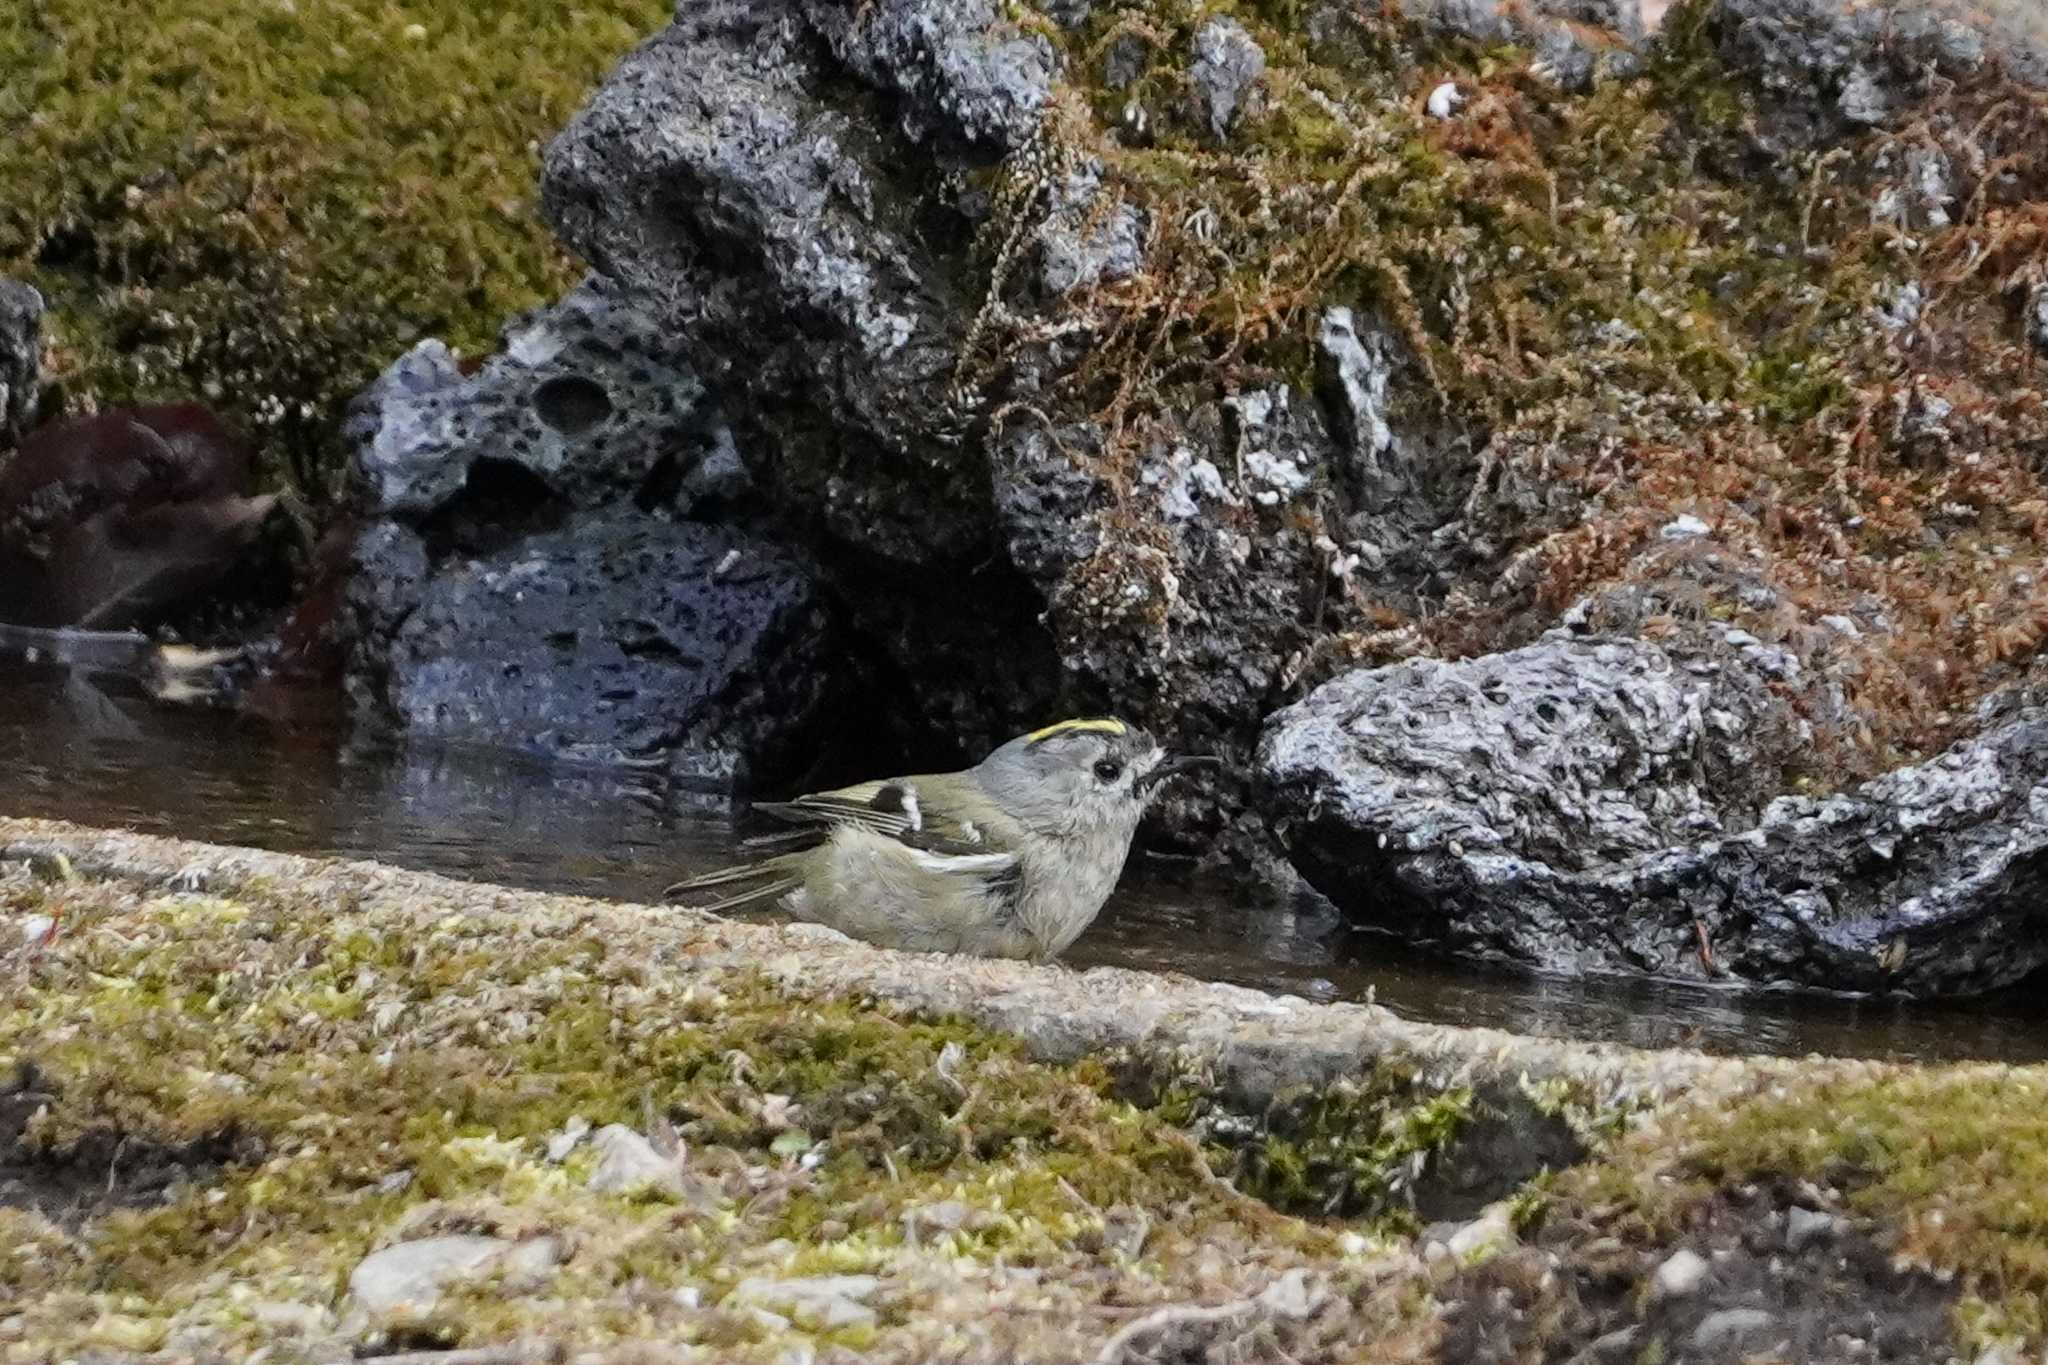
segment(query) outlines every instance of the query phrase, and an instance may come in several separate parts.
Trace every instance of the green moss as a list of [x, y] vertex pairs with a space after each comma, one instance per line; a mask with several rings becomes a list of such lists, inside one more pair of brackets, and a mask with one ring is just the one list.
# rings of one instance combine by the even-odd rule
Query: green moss
[[1395, 1074], [1377, 1074], [1369, 1085], [1345, 1084], [1281, 1100], [1263, 1118], [1257, 1136], [1236, 1153], [1235, 1178], [1240, 1187], [1284, 1210], [1308, 1216], [1402, 1216], [1408, 1193], [1431, 1160], [1453, 1145], [1472, 1113], [1473, 1098], [1469, 1090], [1431, 1091]]
[[[1391, 1065], [1330, 1089], [1287, 1096], [1254, 1118], [1232, 1113], [1208, 1078], [1155, 1054], [1045, 1066], [1011, 1039], [956, 1019], [909, 1016], [878, 1000], [792, 996], [747, 969], [708, 966], [704, 931], [641, 909], [569, 902], [459, 911], [409, 891], [345, 913], [286, 884], [240, 885], [203, 896], [77, 876], [46, 879], [0, 864], [0, 905], [59, 915], [62, 935], [0, 961], [18, 987], [0, 1021], [0, 1071], [42, 1092], [23, 1132], [0, 1144], [11, 1188], [77, 1206], [55, 1217], [0, 1207], [0, 1300], [10, 1303], [7, 1345], [40, 1360], [179, 1344], [231, 1357], [292, 1346], [263, 1306], [342, 1310], [350, 1270], [380, 1245], [450, 1232], [558, 1238], [563, 1264], [545, 1285], [494, 1277], [456, 1286], [393, 1342], [458, 1346], [542, 1336], [578, 1350], [634, 1340], [703, 1345], [727, 1359], [777, 1359], [791, 1336], [729, 1300], [742, 1279], [838, 1274], [879, 1276], [874, 1322], [805, 1335], [813, 1347], [893, 1360], [1069, 1359], [1157, 1306], [1248, 1299], [1298, 1269], [1330, 1293], [1308, 1344], [1282, 1342], [1292, 1359], [1433, 1359], [1444, 1288], [1409, 1257], [1376, 1259], [1414, 1183], [1460, 1158], [1521, 1160], [1559, 1124], [1594, 1149], [1590, 1159], [1504, 1192], [1512, 1225], [1541, 1245], [1495, 1259], [1555, 1288], [1551, 1251], [1651, 1269], [1744, 1186], [1822, 1186], [1903, 1261], [1955, 1277], [1967, 1294], [1957, 1327], [1972, 1342], [2048, 1343], [2048, 1084], [2039, 1069], [1928, 1071], [1821, 1063], [1697, 1100], [1604, 1102], [1580, 1082], [1437, 1091]], [[549, 1161], [546, 1143], [576, 1118], [676, 1139], [681, 1190], [597, 1195], [591, 1144]], [[344, 1359], [345, 1342], [324, 1342], [308, 1359]]]
[[[1199, 1151], [1158, 1113], [1112, 1096], [1101, 1065], [1038, 1066], [1011, 1040], [957, 1021], [904, 1018], [870, 1000], [794, 1001], [747, 974], [678, 977], [592, 932], [528, 934], [424, 906], [413, 924], [368, 924], [296, 901], [288, 889], [215, 896], [145, 894], [89, 881], [36, 889], [63, 912], [66, 931], [34, 964], [25, 1006], [0, 1017], [0, 1067], [28, 1068], [52, 1098], [23, 1134], [15, 1159], [54, 1178], [111, 1150], [152, 1153], [153, 1166], [185, 1171], [159, 1207], [131, 1207], [118, 1178], [71, 1238], [50, 1238], [34, 1217], [7, 1215], [36, 1252], [0, 1263], [0, 1291], [28, 1303], [28, 1339], [52, 1351], [200, 1326], [225, 1349], [249, 1349], [269, 1337], [245, 1305], [260, 1300], [336, 1305], [359, 1258], [387, 1241], [451, 1232], [558, 1236], [574, 1251], [548, 1295], [524, 1298], [488, 1280], [455, 1288], [413, 1334], [448, 1346], [544, 1331], [596, 1342], [651, 1333], [741, 1344], [768, 1340], [746, 1313], [683, 1312], [676, 1289], [715, 1304], [744, 1276], [887, 1272], [920, 1245], [941, 1247], [952, 1263], [1039, 1268], [1072, 1278], [1090, 1266], [1187, 1263], [1209, 1248], [1291, 1258], [1335, 1255], [1333, 1231], [1271, 1214], [1210, 1174]], [[557, 1165], [543, 1155], [548, 1139], [574, 1119], [674, 1134], [686, 1156], [683, 1194], [594, 1195], [584, 1188], [597, 1159], [587, 1146]], [[889, 1319], [820, 1340], [857, 1348]], [[922, 1231], [919, 1211], [938, 1204], [966, 1210]], [[1134, 1219], [1145, 1229], [1135, 1244], [1110, 1230]]]
[[1966, 1294], [1958, 1326], [1974, 1347], [2016, 1337], [2035, 1349], [2048, 1340], [2048, 1092], [2038, 1071], [1977, 1068], [1964, 1072], [1892, 1071], [1859, 1078], [1779, 1085], [1709, 1112], [1683, 1111], [1620, 1143], [1605, 1164], [1587, 1167], [1559, 1184], [1585, 1204], [1630, 1210], [1647, 1237], [1675, 1236], [1714, 1190], [1751, 1181], [1807, 1181], [1841, 1190], [1844, 1208], [1882, 1231], [1900, 1263], [1959, 1278]]
[[51, 296], [54, 375], [77, 405], [201, 396], [241, 421], [309, 494], [330, 488], [339, 407], [403, 347], [430, 332], [471, 351], [488, 346], [505, 317], [555, 296], [575, 274], [533, 211], [538, 150], [615, 58], [669, 16], [667, 0], [527, 0], [479, 7], [456, 0], [274, 2], [34, 0], [0, 12], [0, 271], [25, 275]]

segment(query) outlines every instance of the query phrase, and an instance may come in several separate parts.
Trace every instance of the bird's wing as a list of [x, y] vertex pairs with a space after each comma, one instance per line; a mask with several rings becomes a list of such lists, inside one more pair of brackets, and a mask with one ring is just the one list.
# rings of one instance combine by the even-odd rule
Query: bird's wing
[[933, 802], [916, 777], [867, 782], [831, 791], [802, 796], [788, 802], [756, 803], [754, 809], [797, 828], [748, 842], [757, 847], [803, 846], [820, 841], [834, 829], [849, 824], [892, 838], [912, 848], [941, 855], [984, 856], [990, 854], [981, 828], [963, 812], [945, 809]]
[[780, 802], [755, 803], [753, 808], [793, 827], [787, 830], [746, 840], [749, 850], [777, 855], [752, 863], [720, 869], [675, 883], [666, 890], [668, 895], [718, 888], [758, 880], [759, 885], [704, 907], [715, 911], [778, 896], [799, 884], [795, 857], [827, 841], [838, 830], [850, 828], [877, 835], [903, 846], [909, 855], [905, 866], [922, 872], [976, 877], [1003, 883], [1013, 879], [1017, 869], [1016, 855], [988, 847], [982, 827], [962, 812], [937, 810], [921, 795], [916, 777], [863, 783]]
[[907, 778], [883, 782], [869, 782], [835, 790], [804, 795], [787, 802], [756, 802], [751, 809], [801, 829], [826, 830], [844, 824], [853, 824], [892, 836], [920, 828], [922, 814], [913, 785]]

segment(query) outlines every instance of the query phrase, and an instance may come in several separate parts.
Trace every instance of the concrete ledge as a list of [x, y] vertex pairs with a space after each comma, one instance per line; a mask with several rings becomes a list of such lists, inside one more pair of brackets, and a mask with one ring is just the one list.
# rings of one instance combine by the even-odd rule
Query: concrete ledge
[[1718, 1057], [1676, 1050], [1653, 1051], [1412, 1022], [1378, 1005], [1317, 1003], [1178, 976], [1111, 968], [1075, 969], [879, 950], [813, 929], [724, 921], [685, 908], [600, 901], [477, 884], [360, 861], [327, 860], [82, 827], [55, 821], [0, 818], [0, 860], [63, 855], [82, 873], [154, 884], [179, 884], [226, 892], [263, 882], [290, 883], [297, 895], [368, 917], [407, 919], [456, 913], [541, 931], [575, 922], [630, 939], [659, 970], [694, 974], [751, 966], [794, 996], [864, 997], [922, 1014], [952, 1014], [1021, 1039], [1035, 1059], [1058, 1062], [1121, 1049], [1213, 1076], [1225, 1097], [1252, 1106], [1298, 1086], [1320, 1087], [1394, 1061], [1438, 1086], [1560, 1079], [1579, 1083], [1608, 1104], [1710, 1087], [1737, 1087], [1818, 1067], [1847, 1074], [1883, 1066], [1870, 1062]]

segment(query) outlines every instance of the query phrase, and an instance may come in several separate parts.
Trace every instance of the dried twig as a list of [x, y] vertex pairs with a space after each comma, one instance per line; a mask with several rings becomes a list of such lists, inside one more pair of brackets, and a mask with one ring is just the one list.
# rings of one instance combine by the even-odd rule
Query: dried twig
[[1216, 1306], [1174, 1305], [1156, 1310], [1122, 1327], [1110, 1338], [1096, 1358], [1095, 1365], [1121, 1365], [1133, 1343], [1139, 1339], [1179, 1327], [1236, 1322], [1249, 1316], [1259, 1309], [1258, 1299], [1244, 1298]]
[[1187, 1157], [1198, 1177], [1207, 1188], [1254, 1224], [1264, 1228], [1289, 1221], [1264, 1202], [1239, 1190], [1232, 1182], [1217, 1173], [1210, 1165], [1206, 1154], [1192, 1137], [1177, 1129], [1167, 1128], [1161, 1134], [1164, 1141], [1182, 1151]]

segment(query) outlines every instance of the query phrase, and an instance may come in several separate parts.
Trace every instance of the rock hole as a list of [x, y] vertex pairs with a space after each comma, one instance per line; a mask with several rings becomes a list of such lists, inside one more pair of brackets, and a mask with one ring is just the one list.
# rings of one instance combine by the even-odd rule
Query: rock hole
[[592, 380], [579, 376], [561, 376], [546, 381], [535, 390], [531, 401], [536, 412], [544, 423], [565, 436], [581, 435], [609, 418], [614, 408], [604, 388]]
[[568, 513], [568, 504], [541, 476], [523, 464], [511, 460], [484, 458], [472, 462], [463, 488], [419, 528], [432, 556], [437, 559], [450, 553], [489, 554], [530, 535], [556, 529]]
[[672, 504], [681, 491], [686, 470], [674, 452], [670, 451], [661, 455], [634, 493], [634, 503], [643, 513]]

